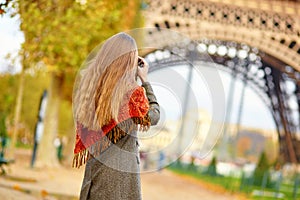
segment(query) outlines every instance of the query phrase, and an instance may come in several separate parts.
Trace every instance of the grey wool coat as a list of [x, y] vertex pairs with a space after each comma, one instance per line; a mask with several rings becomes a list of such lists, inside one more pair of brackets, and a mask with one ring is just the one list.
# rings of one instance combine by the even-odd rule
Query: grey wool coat
[[[139, 164], [140, 162], [139, 157], [137, 131], [132, 131], [115, 144], [111, 146], [97, 157], [93, 157], [88, 160], [86, 164], [84, 177], [80, 194], [80, 200], [138, 200], [142, 199], [141, 191], [140, 174]], [[159, 122], [160, 114], [159, 105], [154, 94], [150, 83], [146, 82], [142, 84], [145, 89], [150, 106], [148, 113], [151, 125], [155, 125]]]

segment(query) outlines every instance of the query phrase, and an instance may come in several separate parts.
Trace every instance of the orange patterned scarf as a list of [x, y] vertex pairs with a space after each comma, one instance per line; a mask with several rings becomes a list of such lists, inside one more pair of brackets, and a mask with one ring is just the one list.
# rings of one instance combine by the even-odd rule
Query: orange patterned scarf
[[144, 88], [139, 86], [132, 92], [128, 92], [125, 96], [124, 100], [121, 105], [118, 117], [118, 123], [112, 119], [108, 124], [104, 126], [98, 131], [90, 130], [79, 122], [77, 122], [76, 127], [76, 139], [74, 151], [73, 166], [78, 168], [84, 164], [92, 156], [98, 156], [105, 150], [113, 143], [114, 144], [127, 135], [131, 131], [138, 129], [138, 123], [140, 126], [140, 130], [145, 131], [150, 127], [150, 120], [147, 114], [149, 109], [149, 103], [147, 98], [145, 94]]

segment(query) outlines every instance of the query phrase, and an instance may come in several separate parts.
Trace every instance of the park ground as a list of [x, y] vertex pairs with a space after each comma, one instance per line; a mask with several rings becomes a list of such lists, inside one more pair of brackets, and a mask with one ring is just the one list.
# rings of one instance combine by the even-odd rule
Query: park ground
[[[84, 168], [78, 169], [66, 168], [64, 167], [39, 169], [39, 168], [32, 169], [29, 167], [30, 151], [26, 150], [18, 150], [15, 163], [10, 166], [6, 167], [7, 175], [3, 176], [0, 176], [0, 199], [7, 200], [74, 200], [78, 199], [82, 178], [83, 178]], [[159, 172], [145, 173], [141, 174], [142, 186], [142, 194], [144, 200], [163, 200], [167, 199], [178, 200], [194, 200], [198, 199], [207, 200], [215, 199], [222, 200], [246, 199], [244, 197], [229, 193], [222, 189], [217, 187], [190, 177], [175, 174], [168, 170], [165, 169]]]

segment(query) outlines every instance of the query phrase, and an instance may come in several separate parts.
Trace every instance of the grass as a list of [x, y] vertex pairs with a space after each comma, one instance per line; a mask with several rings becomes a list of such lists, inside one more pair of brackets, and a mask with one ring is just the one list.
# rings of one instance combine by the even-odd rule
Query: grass
[[[276, 190], [273, 188], [267, 188], [263, 189], [264, 193], [264, 196], [257, 196], [253, 195], [253, 191], [262, 191], [262, 187], [256, 186], [251, 185], [251, 180], [247, 182], [241, 182], [241, 178], [231, 177], [226, 177], [218, 175], [216, 176], [211, 176], [204, 173], [205, 169], [199, 167], [183, 164], [176, 163], [169, 166], [168, 169], [178, 174], [194, 178], [201, 181], [218, 187], [230, 193], [240, 194], [242, 196], [247, 196], [248, 199], [259, 200], [266, 200], [277, 199], [274, 197]], [[297, 197], [293, 199], [293, 191], [294, 185], [290, 184], [283, 183], [281, 184], [279, 193], [284, 194], [284, 197], [280, 199], [289, 199], [291, 200], [296, 199], [300, 199], [300, 187], [298, 190]]]

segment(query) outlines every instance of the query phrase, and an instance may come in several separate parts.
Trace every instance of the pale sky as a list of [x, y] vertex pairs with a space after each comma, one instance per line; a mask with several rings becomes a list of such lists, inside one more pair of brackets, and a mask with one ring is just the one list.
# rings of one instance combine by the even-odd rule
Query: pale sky
[[[0, 16], [0, 65], [1, 65], [0, 69], [0, 73], [4, 71], [7, 71], [7, 67], [5, 67], [11, 63], [4, 59], [7, 54], [12, 54], [13, 57], [17, 57], [18, 51], [19, 50], [24, 39], [23, 33], [20, 31], [19, 26], [19, 22], [17, 17], [11, 18], [5, 15], [4, 16]], [[16, 69], [16, 71], [20, 71], [21, 67], [18, 61], [14, 65]]]
[[[180, 66], [176, 67], [172, 67], [153, 72], [149, 74], [149, 79], [152, 83], [159, 102], [165, 113], [167, 118], [174, 119], [178, 118], [182, 114], [185, 91], [187, 86], [186, 82], [188, 75], [188, 68], [184, 66]], [[266, 129], [276, 129], [275, 124], [270, 111], [265, 105], [260, 97], [250, 88], [246, 86], [245, 91], [245, 96], [241, 120], [241, 124], [245, 126]], [[192, 84], [190, 92], [194, 94], [189, 96], [189, 110], [196, 109], [196, 108], [206, 110], [211, 114], [216, 106], [213, 105], [211, 93], [217, 91], [210, 91], [210, 87], [206, 82], [206, 78], [201, 73], [194, 71], [193, 73]], [[236, 123], [237, 121], [241, 95], [243, 86], [242, 82], [237, 79], [235, 89], [235, 93], [232, 99], [232, 108], [230, 120], [231, 123]], [[223, 93], [225, 93], [225, 105], [227, 106], [228, 93], [231, 77], [228, 73], [222, 71], [218, 71], [224, 88]], [[176, 85], [175, 87], [167, 88], [172, 84]], [[222, 96], [220, 96], [218, 100], [222, 103]], [[207, 66], [201, 66], [201, 68], [207, 68]], [[162, 79], [167, 79], [167, 81], [162, 81]], [[191, 100], [193, 98], [197, 99], [195, 101]], [[181, 76], [183, 79], [177, 78]], [[165, 87], [163, 83], [167, 83]]]
[[[186, 82], [188, 74], [188, 69], [184, 66], [179, 66], [177, 67], [169, 68], [154, 72], [149, 75], [149, 80], [154, 84], [153, 86], [160, 104], [164, 113], [167, 118], [174, 119], [178, 118], [182, 113], [184, 105]], [[255, 92], [251, 89], [247, 87], [246, 90], [246, 96], [244, 102], [243, 113], [241, 123], [246, 126], [268, 129], [275, 129], [275, 125], [270, 112]], [[9, 53], [16, 56], [24, 39], [23, 33], [19, 30], [19, 23], [17, 18], [12, 19], [6, 16], [2, 16], [0, 19], [0, 73], [7, 70], [6, 66], [10, 63], [3, 58]], [[212, 113], [215, 106], [212, 102], [212, 97], [211, 92], [217, 92], [215, 91], [210, 91], [210, 86], [206, 81], [205, 73], [201, 72], [208, 66], [200, 66], [198, 71], [193, 71], [193, 78], [189, 100], [188, 109], [193, 109], [200, 108]], [[233, 101], [233, 106], [231, 120], [232, 123], [236, 123], [240, 97], [242, 89], [242, 83], [237, 80], [235, 94]], [[219, 71], [219, 72], [224, 89], [223, 93], [228, 94], [230, 79], [231, 76], [224, 72]], [[15, 71], [20, 71], [20, 64], [17, 61]], [[222, 94], [219, 98], [222, 103]]]

